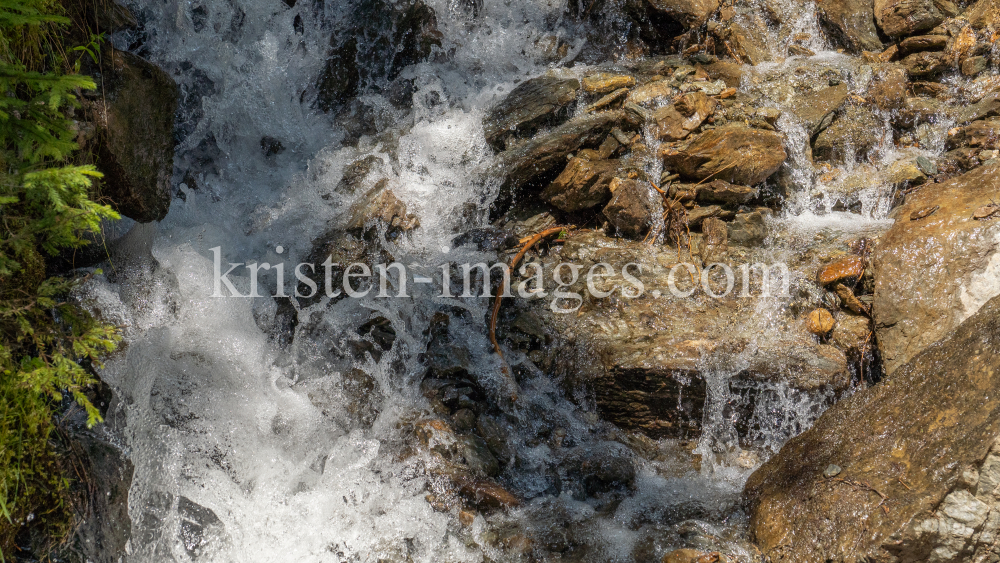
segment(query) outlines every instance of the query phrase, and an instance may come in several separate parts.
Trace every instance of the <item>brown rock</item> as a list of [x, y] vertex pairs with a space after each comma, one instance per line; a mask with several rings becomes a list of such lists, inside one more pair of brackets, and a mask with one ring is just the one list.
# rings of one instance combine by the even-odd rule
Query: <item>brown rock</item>
[[626, 99], [626, 103], [630, 103], [641, 104], [655, 101], [672, 96], [675, 91], [670, 80], [657, 80], [637, 87], [630, 91]]
[[[1000, 431], [1000, 369], [1000, 299], [994, 298], [943, 340], [940, 345], [926, 349], [876, 387], [858, 392], [827, 410], [809, 430], [792, 439], [748, 479], [744, 492], [744, 505], [750, 515], [750, 534], [767, 560], [774, 562], [826, 561], [833, 555], [842, 562], [955, 561], [990, 560], [999, 522], [990, 516], [999, 507], [995, 492], [1000, 479], [1000, 449], [996, 441]], [[822, 475], [832, 463], [842, 469], [834, 479]]]
[[871, 108], [853, 105], [849, 105], [832, 123], [829, 127], [820, 132], [813, 143], [813, 156], [816, 161], [829, 161], [841, 163], [863, 159], [876, 145], [879, 139], [872, 133], [879, 130], [883, 124], [880, 118]]
[[542, 192], [541, 197], [563, 211], [574, 212], [596, 206], [606, 201], [611, 195], [609, 184], [622, 166], [619, 160], [599, 160], [591, 161], [580, 158], [573, 158], [562, 173]]
[[[897, 221], [883, 236], [873, 255], [875, 282], [873, 313], [878, 333], [878, 342], [887, 374], [892, 375], [899, 367], [973, 314], [988, 300], [1000, 292], [996, 281], [1000, 264], [1000, 221], [976, 221], [972, 216], [978, 208], [990, 204], [1000, 189], [998, 166], [989, 165], [936, 185], [933, 190], [921, 189], [909, 195], [905, 203], [891, 214]], [[935, 213], [919, 221], [902, 221], [914, 211], [940, 205]]]
[[716, 100], [701, 92], [693, 92], [682, 96], [675, 104], [665, 106], [654, 112], [652, 117], [655, 121], [654, 132], [659, 140], [674, 141], [683, 139], [692, 131], [700, 126], [708, 116], [712, 114], [717, 104]]
[[972, 55], [977, 45], [977, 34], [971, 25], [965, 25], [955, 38], [949, 51], [951, 59], [957, 61]]
[[752, 186], [762, 182], [777, 170], [787, 157], [781, 136], [776, 133], [756, 129], [735, 126], [718, 128], [702, 133], [681, 147], [666, 146], [661, 152], [665, 167], [693, 180], [720, 179], [737, 184]]
[[604, 215], [621, 235], [631, 238], [640, 238], [647, 233], [655, 220], [659, 219], [663, 209], [662, 198], [645, 182], [614, 178], [609, 187], [612, 193], [611, 200], [603, 210]]
[[722, 211], [721, 207], [717, 205], [712, 205], [708, 206], [696, 206], [687, 212], [688, 223], [691, 228], [696, 228], [700, 226], [702, 222], [711, 217], [716, 217], [720, 215]]
[[820, 269], [817, 275], [817, 281], [824, 286], [840, 281], [855, 278], [859, 278], [863, 273], [865, 269], [865, 262], [863, 258], [853, 255], [847, 255], [821, 269]]
[[767, 39], [761, 30], [754, 27], [747, 27], [735, 21], [730, 21], [721, 32], [721, 39], [729, 44], [734, 53], [744, 62], [755, 66], [762, 62], [766, 62], [771, 60], [770, 52], [766, 43]]
[[1000, 148], [1000, 119], [993, 119], [975, 121], [964, 127], [957, 128], [950, 133], [947, 142], [947, 147], [951, 149], [966, 146], [984, 149], [995, 149]]
[[865, 315], [869, 314], [869, 310], [855, 295], [853, 291], [842, 283], [839, 283], [834, 286], [834, 291], [841, 300], [843, 306], [849, 310], [861, 315]]
[[961, 61], [960, 68], [963, 75], [971, 77], [975, 76], [986, 70], [988, 66], [988, 62], [984, 56], [976, 56], [967, 58]]
[[916, 78], [934, 76], [944, 71], [949, 67], [947, 54], [940, 52], [920, 52], [909, 55], [901, 61], [901, 62], [911, 77]]
[[995, 0], [979, 0], [977, 3], [967, 10], [966, 15], [971, 25], [977, 29], [986, 27], [991, 25], [995, 27], [1000, 23], [1000, 7]]
[[872, 85], [868, 92], [869, 97], [879, 109], [886, 110], [898, 109], [904, 107], [906, 103], [908, 79], [905, 69], [894, 65], [888, 68], [883, 68], [876, 72]]
[[810, 313], [807, 320], [807, 331], [818, 336], [825, 336], [831, 332], [835, 326], [836, 322], [831, 313], [826, 308], [818, 308]]
[[571, 107], [576, 101], [576, 94], [581, 84], [575, 79], [548, 77], [538, 77], [523, 82], [516, 87], [498, 104], [488, 113], [483, 122], [485, 136], [488, 143], [498, 150], [502, 150], [509, 136], [522, 137], [530, 136], [542, 126], [555, 125], [567, 119], [570, 115]]
[[721, 60], [704, 66], [704, 70], [708, 73], [711, 80], [723, 80], [728, 87], [734, 88], [739, 86], [742, 79], [743, 65], [733, 61], [725, 60]]
[[874, 0], [874, 14], [879, 27], [888, 35], [892, 37], [906, 36], [929, 30], [940, 24], [945, 18], [957, 15], [959, 11], [955, 5], [948, 0]]
[[731, 184], [722, 180], [714, 180], [697, 187], [697, 199], [699, 203], [715, 203], [733, 206], [745, 203], [756, 197], [758, 193], [756, 189], [750, 187]]
[[662, 563], [724, 563], [728, 560], [718, 552], [705, 552], [693, 549], [679, 549], [666, 554], [662, 557]]
[[925, 35], [905, 38], [898, 46], [901, 57], [905, 57], [910, 54], [923, 51], [941, 51], [946, 47], [949, 37], [944, 35]]
[[105, 174], [99, 190], [121, 214], [142, 223], [162, 220], [168, 211], [171, 200], [171, 178], [173, 171], [174, 141], [174, 118], [179, 92], [178, 88], [169, 75], [154, 65], [126, 51], [111, 50], [103, 59], [104, 71], [97, 83], [101, 86], [103, 95], [88, 107], [89, 118], [96, 125], [97, 133], [91, 149], [96, 157], [98, 168]]
[[515, 189], [539, 177], [557, 171], [559, 166], [565, 165], [567, 156], [585, 146], [595, 146], [604, 140], [612, 129], [625, 120], [626, 114], [622, 109], [591, 114], [575, 118], [548, 132], [537, 136], [516, 147], [501, 153], [498, 158], [499, 173], [506, 177], [504, 189]]
[[817, 134], [832, 122], [834, 112], [840, 108], [848, 98], [851, 91], [846, 83], [812, 92], [796, 97], [791, 104], [791, 110], [803, 123], [804, 127], [811, 137]]
[[612, 92], [621, 88], [630, 88], [635, 85], [636, 81], [633, 76], [608, 73], [596, 73], [583, 78], [582, 83], [583, 89], [587, 92], [591, 93], [604, 94]]
[[667, 16], [675, 20], [686, 28], [698, 27], [704, 24], [708, 19], [719, 7], [719, 0], [646, 0], [651, 8], [656, 12]]
[[382, 179], [368, 193], [352, 206], [348, 213], [350, 218], [346, 228], [347, 232], [355, 232], [367, 230], [373, 226], [375, 222], [381, 222], [394, 229], [406, 231], [419, 227], [419, 220], [415, 215], [407, 213], [407, 206], [395, 196], [392, 190], [387, 188], [387, 180]]

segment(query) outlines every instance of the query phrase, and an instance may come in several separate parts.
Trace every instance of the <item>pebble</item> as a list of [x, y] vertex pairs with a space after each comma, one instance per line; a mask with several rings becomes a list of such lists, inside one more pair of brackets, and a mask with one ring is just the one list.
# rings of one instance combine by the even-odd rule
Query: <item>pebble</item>
[[841, 473], [842, 469], [840, 466], [834, 464], [830, 464], [823, 472], [824, 477], [829, 478], [835, 477]]
[[831, 313], [826, 308], [818, 308], [810, 313], [807, 320], [807, 328], [809, 332], [818, 336], [824, 336], [830, 333], [833, 329], [836, 323]]

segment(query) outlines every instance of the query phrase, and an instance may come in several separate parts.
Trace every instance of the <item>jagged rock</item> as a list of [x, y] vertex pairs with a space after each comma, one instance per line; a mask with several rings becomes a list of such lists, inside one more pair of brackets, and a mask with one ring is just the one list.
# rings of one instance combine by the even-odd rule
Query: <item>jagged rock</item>
[[772, 132], [738, 126], [727, 126], [713, 129], [703, 133], [681, 146], [668, 146], [662, 149], [660, 154], [666, 168], [694, 180], [703, 180], [708, 178], [721, 179], [731, 183], [752, 186], [762, 182], [777, 170], [787, 157], [781, 136]]
[[96, 126], [97, 132], [88, 149], [93, 151], [99, 168], [104, 175], [99, 191], [120, 214], [142, 223], [162, 220], [168, 212], [171, 199], [171, 178], [173, 171], [174, 141], [173, 137], [174, 119], [179, 93], [178, 87], [167, 73], [137, 56], [124, 51], [110, 50], [103, 57], [103, 73], [96, 82], [103, 88], [101, 96], [88, 104], [87, 111], [88, 119]]
[[900, 57], [905, 57], [913, 53], [924, 51], [939, 51], [944, 50], [948, 42], [949, 37], [945, 35], [924, 35], [920, 36], [909, 37], [899, 43], [898, 48]]
[[1000, 92], [993, 92], [983, 97], [980, 101], [966, 107], [959, 112], [956, 119], [959, 124], [967, 123], [983, 119], [989, 117], [1000, 116]]
[[589, 93], [606, 94], [622, 88], [630, 88], [634, 86], [636, 82], [635, 76], [609, 73], [596, 73], [583, 78], [582, 83], [583, 90]]
[[700, 126], [714, 111], [717, 105], [716, 100], [701, 92], [693, 92], [684, 95], [678, 101], [671, 105], [667, 105], [653, 113], [653, 118], [655, 122], [654, 133], [659, 140], [674, 141], [684, 139], [692, 131]]
[[488, 143], [498, 150], [503, 150], [509, 136], [524, 137], [532, 135], [542, 126], [557, 125], [565, 120], [570, 116], [580, 85], [578, 80], [570, 78], [544, 77], [534, 78], [521, 83], [516, 87], [498, 104], [488, 114], [483, 120], [484, 134]]
[[[573, 307], [572, 300], [550, 301], [555, 282], [544, 281], [549, 298], [516, 300], [510, 307], [513, 318], [532, 317], [533, 332], [543, 331], [545, 344], [533, 352], [544, 370], [564, 378], [567, 389], [586, 389], [595, 400], [599, 415], [627, 429], [637, 429], [653, 437], [694, 437], [700, 433], [706, 390], [703, 369], [721, 369], [740, 374], [729, 383], [735, 388], [751, 390], [757, 382], [783, 383], [795, 389], [843, 391], [851, 378], [845, 354], [833, 346], [816, 343], [800, 319], [787, 319], [788, 330], [777, 331], [774, 338], [760, 339], [759, 319], [753, 312], [753, 301], [738, 297], [739, 285], [726, 297], [712, 298], [699, 289], [689, 297], [676, 297], [668, 291], [671, 279], [679, 291], [688, 291], [692, 286], [688, 270], [680, 266], [671, 278], [670, 273], [678, 258], [674, 245], [651, 246], [644, 242], [611, 238], [594, 231], [576, 231], [560, 247], [541, 257], [546, 272], [563, 262], [581, 265], [579, 280], [562, 291], [579, 293], [584, 298], [580, 309], [567, 315], [553, 311], [552, 306]], [[613, 264], [617, 273], [595, 281], [598, 291], [613, 291], [607, 299], [589, 297], [585, 274], [597, 263]], [[622, 293], [635, 291], [635, 286], [621, 276], [621, 267], [634, 262], [628, 272], [644, 285], [641, 297], [625, 298]], [[738, 426], [747, 422], [754, 407], [742, 402], [733, 413]], [[752, 249], [740, 259], [751, 263], [766, 260]], [[753, 296], [761, 294], [760, 278], [755, 273], [749, 290]], [[711, 277], [711, 289], [722, 294], [726, 280]], [[696, 262], [702, 259], [703, 246], [695, 244]], [[780, 288], [771, 277], [772, 293]], [[752, 404], [754, 392], [747, 391]], [[509, 325], [507, 331], [519, 330]]]
[[[902, 365], [974, 313], [988, 300], [1000, 292], [996, 279], [1000, 270], [1000, 221], [973, 219], [976, 208], [992, 203], [1000, 186], [997, 166], [984, 166], [971, 172], [909, 195], [905, 203], [892, 213], [897, 222], [882, 237], [872, 258], [875, 276], [874, 311], [879, 346], [887, 375], [891, 375]], [[913, 211], [940, 205], [935, 213], [919, 221], [906, 220]]]
[[816, 135], [832, 122], [834, 112], [838, 110], [850, 96], [850, 90], [847, 84], [840, 84], [831, 87], [797, 96], [790, 105], [792, 111], [802, 122], [808, 134], [812, 137]]
[[953, 17], [959, 13], [958, 8], [948, 0], [874, 0], [874, 13], [879, 27], [890, 37], [906, 36], [930, 30], [944, 21], [946, 17]]
[[960, 65], [960, 69], [963, 75], [970, 77], [976, 76], [988, 68], [988, 62], [984, 56], [976, 56], [967, 58], [961, 61]]
[[341, 179], [335, 188], [336, 192], [349, 195], [354, 193], [360, 188], [362, 183], [368, 176], [371, 172], [384, 164], [383, 158], [374, 155], [369, 155], [351, 163], [344, 168]]
[[539, 135], [519, 145], [500, 154], [498, 158], [500, 173], [506, 176], [505, 189], [516, 189], [540, 177], [546, 176], [563, 164], [570, 153], [590, 145], [597, 146], [614, 127], [626, 121], [626, 113], [623, 109], [586, 115], [575, 118], [548, 132]]
[[687, 217], [689, 226], [693, 228], [698, 228], [706, 219], [719, 216], [722, 212], [721, 206], [715, 205], [708, 206], [697, 206], [688, 211]]
[[949, 61], [947, 55], [942, 52], [918, 52], [910, 55], [903, 59], [901, 62], [911, 77], [916, 78], [927, 77], [936, 75], [949, 68]]
[[703, 67], [708, 74], [710, 79], [715, 80], [723, 80], [728, 87], [738, 87], [742, 79], [743, 65], [733, 61], [717, 61]]
[[966, 11], [966, 16], [970, 24], [976, 28], [983, 28], [991, 25], [995, 27], [1000, 23], [1000, 9], [995, 0], [980, 0]]
[[694, 549], [688, 549], [678, 549], [664, 555], [662, 559], [662, 563], [724, 563], [728, 561], [726, 557], [717, 552], [705, 552]]
[[699, 203], [715, 203], [726, 205], [734, 206], [745, 203], [756, 197], [758, 193], [756, 189], [746, 186], [742, 186], [729, 183], [722, 180], [714, 180], [698, 187], [696, 196]]
[[[1000, 493], [1000, 396], [996, 392], [1000, 379], [1000, 298], [994, 298], [936, 345], [921, 352], [876, 387], [856, 393], [827, 410], [810, 429], [791, 440], [748, 479], [743, 495], [750, 517], [750, 532], [766, 559], [773, 562], [828, 561], [833, 553], [838, 561], [852, 562], [955, 561], [986, 561], [998, 557], [995, 539], [1000, 531]], [[827, 478], [822, 472], [832, 463], [843, 468], [836, 478]]]
[[349, 218], [346, 228], [348, 232], [359, 233], [368, 229], [376, 222], [380, 222], [398, 231], [409, 231], [419, 226], [419, 220], [415, 215], [407, 213], [406, 204], [399, 200], [391, 189], [387, 188], [387, 181], [383, 180], [376, 184], [367, 194], [354, 204], [348, 212]]
[[[342, 108], [366, 86], [382, 79], [393, 80], [408, 66], [427, 59], [435, 47], [440, 47], [442, 35], [437, 29], [436, 13], [421, 0], [395, 3], [390, 0], [357, 0], [342, 29], [331, 35], [329, 56], [317, 81], [316, 106], [326, 113]], [[370, 38], [388, 38], [391, 40], [369, 41], [359, 45], [358, 38]]]
[[574, 212], [596, 206], [606, 201], [611, 195], [609, 185], [622, 168], [622, 163], [618, 160], [587, 160], [580, 158], [573, 158], [562, 173], [542, 192], [541, 197], [563, 211]]
[[879, 139], [876, 135], [882, 124], [878, 116], [869, 108], [853, 105], [849, 105], [843, 113], [835, 119], [831, 125], [818, 134], [813, 144], [813, 156], [815, 160], [840, 162], [840, 163], [859, 160], [863, 159], [878, 143]]
[[603, 210], [603, 214], [622, 236], [633, 238], [640, 238], [648, 232], [654, 221], [658, 219], [663, 209], [662, 198], [647, 183], [629, 179], [625, 180], [614, 178], [610, 184], [609, 188], [612, 194], [611, 200]]

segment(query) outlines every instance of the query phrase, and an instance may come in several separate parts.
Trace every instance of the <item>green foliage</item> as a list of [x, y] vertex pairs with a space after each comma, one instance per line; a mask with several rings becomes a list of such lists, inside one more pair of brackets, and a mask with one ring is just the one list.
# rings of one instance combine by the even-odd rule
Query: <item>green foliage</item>
[[[113, 210], [90, 199], [93, 180], [102, 176], [93, 166], [71, 163], [77, 148], [75, 128], [69, 114], [78, 104], [78, 90], [96, 88], [90, 77], [63, 73], [66, 61], [60, 46], [48, 44], [57, 36], [50, 26], [67, 23], [51, 0], [0, 0], [0, 562], [9, 552], [15, 531], [27, 521], [28, 513], [47, 514], [53, 525], [68, 521], [63, 499], [67, 484], [48, 439], [54, 427], [53, 410], [67, 394], [86, 410], [90, 426], [101, 421], [99, 413], [83, 392], [94, 381], [84, 365], [100, 365], [100, 356], [112, 351], [119, 338], [114, 327], [102, 324], [68, 297], [77, 280], [46, 276], [45, 257], [87, 244], [87, 234], [98, 232], [102, 218], [119, 218]], [[91, 36], [91, 43], [75, 50], [97, 58], [103, 36]], [[36, 41], [36, 45], [14, 49], [18, 38]], [[18, 57], [19, 52], [34, 58], [27, 62]]]

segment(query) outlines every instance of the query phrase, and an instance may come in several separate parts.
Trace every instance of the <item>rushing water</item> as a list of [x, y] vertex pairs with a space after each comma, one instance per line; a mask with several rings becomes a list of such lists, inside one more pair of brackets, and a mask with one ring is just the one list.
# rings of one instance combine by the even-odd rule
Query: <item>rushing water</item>
[[[331, 30], [343, 29], [350, 7], [339, 2], [259, 0], [208, 2], [151, 0], [133, 3], [144, 30], [115, 37], [117, 44], [134, 48], [173, 74], [182, 88], [175, 179], [180, 194], [163, 223], [137, 227], [117, 244], [111, 266], [86, 287], [85, 296], [101, 314], [124, 327], [127, 344], [101, 374], [119, 395], [125, 448], [136, 467], [128, 502], [133, 531], [127, 561], [298, 562], [519, 560], [515, 549], [496, 538], [506, 529], [532, 530], [556, 554], [566, 545], [587, 545], [578, 558], [593, 561], [629, 561], [679, 545], [694, 531], [749, 556], [739, 539], [741, 516], [735, 506], [744, 479], [760, 459], [744, 456], [741, 463], [709, 462], [713, 444], [703, 441], [696, 453], [706, 454], [700, 471], [684, 444], [660, 444], [670, 455], [639, 462], [635, 490], [614, 502], [551, 489], [551, 449], [537, 438], [558, 427], [570, 443], [607, 448], [609, 427], [565, 398], [558, 386], [539, 370], [526, 381], [517, 407], [505, 406], [518, 461], [506, 469], [500, 481], [530, 501], [516, 510], [460, 524], [455, 511], [438, 511], [427, 496], [447, 493], [410, 452], [406, 427], [432, 409], [419, 390], [434, 312], [447, 309], [472, 313], [454, 316], [447, 335], [472, 358], [467, 367], [494, 401], [503, 396], [504, 380], [482, 324], [488, 300], [435, 297], [416, 287], [410, 299], [365, 298], [297, 305], [290, 312], [263, 298], [213, 297], [213, 248], [220, 247], [224, 262], [298, 263], [307, 257], [316, 238], [346, 221], [354, 196], [336, 191], [346, 165], [365, 155], [380, 157], [371, 179], [382, 177], [422, 224], [411, 235], [381, 244], [396, 261], [425, 265], [496, 258], [466, 247], [452, 249], [455, 233], [485, 225], [499, 186], [487, 175], [493, 157], [482, 136], [483, 113], [519, 81], [558, 66], [586, 48], [584, 35], [564, 13], [563, 3], [543, 0], [513, 2], [433, 0], [443, 45], [427, 62], [409, 66], [400, 77], [413, 81], [412, 110], [398, 110], [372, 88], [362, 98], [387, 127], [348, 146], [346, 127], [314, 108], [314, 84], [325, 63]], [[790, 137], [791, 171], [798, 191], [777, 228], [811, 237], [820, 232], [855, 233], [883, 228], [891, 188], [876, 184], [862, 196], [861, 214], [837, 210], [833, 201], [815, 199], [826, 187], [795, 141], [803, 142], [800, 124], [785, 116], [778, 127]], [[775, 387], [758, 407], [760, 420], [779, 418], [759, 427], [763, 456], [811, 422], [824, 400]], [[722, 414], [737, 357], [707, 372], [710, 394], [705, 424], [712, 439], [733, 442], [735, 430]], [[856, 71], [857, 62], [826, 50], [811, 63]], [[814, 20], [801, 18], [788, 24], [792, 32], [810, 31], [816, 51], [824, 47]], [[388, 344], [358, 327], [381, 318], [395, 334]], [[756, 69], [761, 80], [779, 80], [796, 60]], [[285, 149], [268, 157], [260, 148], [262, 136], [279, 140]], [[757, 307], [763, 318], [783, 303], [763, 300]], [[774, 243], [775, 256], [794, 251]], [[578, 65], [565, 71], [579, 76], [587, 67]], [[244, 292], [249, 279], [232, 275]], [[888, 149], [877, 158], [896, 158]], [[566, 48], [553, 56], [552, 44]]]

